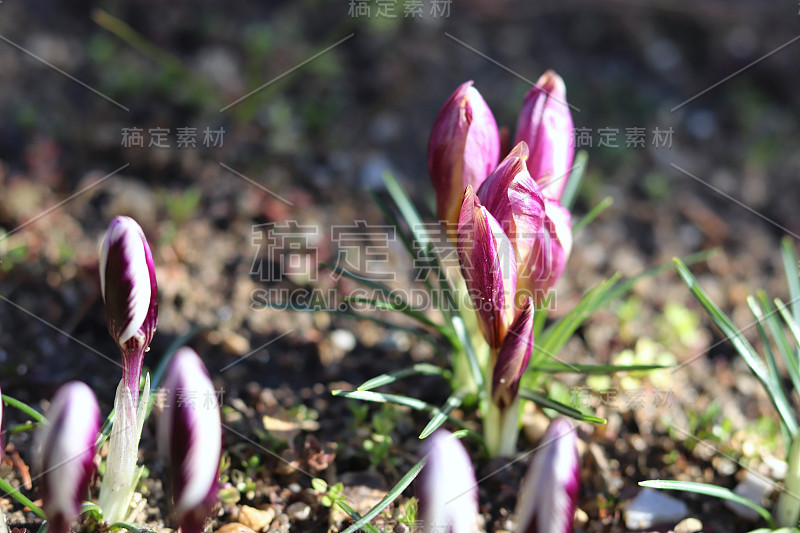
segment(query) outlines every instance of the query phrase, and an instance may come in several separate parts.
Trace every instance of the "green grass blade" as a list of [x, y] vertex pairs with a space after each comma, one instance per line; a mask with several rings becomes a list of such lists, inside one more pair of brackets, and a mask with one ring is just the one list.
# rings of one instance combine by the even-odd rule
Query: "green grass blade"
[[292, 307], [292, 306], [277, 304], [268, 302], [264, 306], [272, 309], [296, 312], [303, 312], [310, 313], [323, 312], [328, 314], [361, 320], [366, 320], [382, 326], [388, 329], [400, 330], [409, 333], [434, 346], [435, 342], [431, 340], [429, 331], [394, 323], [369, 314], [361, 314], [349, 309], [341, 310], [337, 308]]
[[520, 388], [518, 393], [521, 398], [531, 401], [545, 408], [553, 409], [559, 413], [579, 421], [601, 424], [605, 424], [608, 422], [605, 419], [591, 415], [586, 414], [572, 407], [557, 401], [537, 392], [530, 390]]
[[376, 308], [398, 312], [415, 320], [426, 326], [430, 327], [437, 331], [444, 336], [449, 338], [452, 334], [449, 330], [431, 320], [421, 312], [416, 310], [412, 309], [408, 303], [401, 299], [397, 301], [388, 301], [356, 297], [345, 297], [344, 301], [348, 302], [368, 304]]
[[348, 270], [340, 266], [328, 263], [322, 263], [319, 267], [326, 268], [335, 274], [338, 274], [375, 290], [379, 292], [383, 295], [388, 296], [393, 293], [393, 289], [387, 285], [363, 276], [357, 273]]
[[454, 314], [451, 319], [453, 325], [453, 329], [461, 347], [465, 350], [473, 380], [479, 390], [483, 390], [484, 386], [484, 381], [479, 362], [462, 317], [460, 315]]
[[794, 388], [800, 395], [800, 369], [795, 351], [790, 344], [785, 334], [783, 326], [779, 318], [777, 308], [773, 307], [770, 303], [765, 292], [761, 290], [756, 293], [765, 312], [764, 317], [769, 330], [777, 348], [783, 359]]
[[598, 374], [602, 375], [620, 372], [642, 372], [669, 368], [673, 365], [614, 365], [610, 364], [604, 365], [596, 365], [576, 364], [562, 363], [547, 361], [536, 365], [533, 369], [538, 372], [559, 373]]
[[601, 214], [613, 204], [613, 197], [607, 196], [593, 208], [586, 215], [573, 225], [572, 230], [573, 238], [584, 228], [593, 221]]
[[456, 392], [449, 397], [439, 412], [435, 414], [431, 420], [422, 431], [418, 438], [421, 440], [426, 438], [442, 425], [447, 419], [450, 413], [456, 408], [460, 407], [466, 394], [465, 392]]
[[2, 396], [2, 402], [9, 406], [15, 408], [30, 416], [35, 422], [42, 423], [46, 423], [47, 421], [43, 415], [30, 406], [21, 401], [4, 394]]
[[408, 377], [419, 375], [438, 375], [442, 376], [446, 379], [450, 378], [451, 372], [440, 367], [426, 363], [419, 363], [407, 368], [390, 373], [377, 376], [368, 380], [358, 387], [357, 390], [362, 391], [367, 391], [375, 388], [393, 383], [398, 380]]
[[[435, 414], [443, 412], [437, 407], [421, 400], [414, 398], [386, 393], [382, 393], [371, 391], [362, 391], [356, 390], [352, 391], [338, 390], [334, 390], [330, 393], [334, 396], [377, 403], [389, 403], [408, 407], [414, 410]], [[465, 423], [457, 418], [447, 415], [447, 419], [451, 422], [463, 428], [466, 428]], [[475, 436], [471, 431], [471, 436]]]
[[[763, 310], [754, 297], [748, 296], [747, 301], [755, 320], [755, 324], [765, 353], [769, 375], [776, 394], [782, 403], [790, 405], [789, 399], [786, 395], [782, 385], [782, 380], [778, 370], [771, 344], [763, 324], [765, 319]], [[792, 444], [790, 440], [786, 442], [787, 448]]]
[[0, 479], [0, 491], [3, 491], [2, 497], [8, 496], [14, 499], [21, 504], [31, 509], [36, 515], [45, 520], [48, 520], [43, 510], [22, 494], [5, 480]]
[[355, 523], [346, 529], [343, 533], [352, 533], [356, 532], [376, 516], [397, 498], [401, 495], [401, 494], [411, 483], [417, 476], [425, 465], [426, 459], [423, 458], [411, 468], [387, 494], [387, 495], [359, 520]]
[[588, 153], [584, 150], [580, 150], [574, 159], [572, 170], [564, 189], [560, 200], [561, 204], [568, 209], [571, 210], [573, 206], [584, 177], [588, 161]]
[[664, 490], [677, 490], [695, 493], [733, 501], [751, 509], [758, 513], [768, 524], [773, 529], [775, 526], [771, 513], [765, 508], [741, 496], [726, 488], [703, 483], [681, 481], [663, 480], [651, 480], [639, 482], [640, 486]]
[[[360, 514], [348, 504], [342, 500], [337, 500], [336, 503], [351, 519], [357, 522], [363, 519]], [[371, 524], [367, 523], [363, 523], [361, 527], [366, 531], [370, 533], [381, 533], [380, 530]]]
[[795, 323], [800, 324], [800, 273], [798, 270], [798, 261], [794, 245], [791, 237], [785, 236], [782, 240], [782, 259], [786, 276], [789, 293], [789, 297], [791, 304], [792, 315]]
[[780, 298], [776, 298], [774, 302], [778, 310], [793, 336], [797, 345], [800, 346], [800, 325], [794, 321], [789, 309]]
[[793, 439], [797, 436], [798, 429], [791, 406], [786, 402], [781, 390], [777, 390], [772, 380], [769, 372], [755, 350], [729, 318], [718, 306], [711, 301], [707, 294], [699, 285], [693, 274], [680, 259], [675, 258], [674, 261], [682, 278], [687, 286], [709, 315], [712, 320], [731, 343], [760, 382], [769, 396], [776, 408], [784, 426]]
[[534, 364], [541, 360], [549, 358], [557, 354], [574, 333], [593, 312], [602, 304], [603, 298], [614, 286], [620, 278], [620, 274], [616, 274], [610, 278], [601, 282], [589, 291], [572, 311], [544, 331], [537, 340], [534, 350], [533, 358]]

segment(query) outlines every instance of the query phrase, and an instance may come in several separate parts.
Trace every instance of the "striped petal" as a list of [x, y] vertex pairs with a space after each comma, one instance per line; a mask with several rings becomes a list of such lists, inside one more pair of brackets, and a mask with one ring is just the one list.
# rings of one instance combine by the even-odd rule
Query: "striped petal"
[[88, 386], [80, 382], [70, 382], [61, 387], [57, 392], [47, 413], [49, 424], [42, 427], [37, 436], [37, 465], [42, 479], [42, 506], [48, 518], [50, 533], [65, 533], [77, 519], [95, 469], [94, 461], [95, 445], [100, 427], [100, 412], [94, 394]]
[[563, 273], [572, 247], [571, 215], [569, 210], [564, 207], [556, 200], [545, 198], [545, 214], [544, 225], [541, 231], [532, 238], [517, 240], [517, 249], [520, 255], [521, 264], [518, 282], [521, 291], [526, 290], [528, 295], [533, 296], [535, 304], [538, 305], [547, 298], [547, 293], [556, 283]]
[[119, 216], [112, 221], [109, 227], [101, 250], [100, 269], [100, 278], [102, 295], [107, 307], [109, 330], [112, 336], [123, 349], [129, 348], [132, 340], [137, 348], [143, 350], [149, 345], [156, 327], [157, 317], [157, 288], [154, 265], [150, 249], [141, 227], [131, 217]]
[[454, 223], [458, 221], [460, 201], [464, 188], [469, 185], [476, 189], [493, 170], [499, 158], [500, 144], [498, 128], [490, 109], [478, 91], [472, 85], [473, 81], [468, 81], [457, 88], [444, 105], [435, 120], [428, 146], [428, 166], [437, 199], [437, 213], [440, 220]]
[[491, 347], [499, 348], [514, 317], [514, 297], [517, 285], [517, 262], [515, 253], [510, 241], [497, 221], [479, 201], [470, 185], [465, 192], [458, 227], [457, 245], [461, 270], [478, 317], [482, 333]]
[[528, 169], [531, 175], [543, 188], [546, 196], [557, 200], [561, 197], [571, 170], [574, 157], [573, 123], [569, 107], [566, 100], [566, 88], [562, 78], [552, 71], [547, 71], [539, 79], [534, 87], [526, 94], [517, 125], [515, 143], [523, 141], [528, 144], [531, 154], [527, 162]]
[[424, 532], [473, 533], [477, 522], [478, 506], [478, 489], [471, 461], [463, 445], [447, 431], [440, 429], [427, 439], [425, 449], [427, 460], [418, 480], [416, 490], [419, 501], [420, 515]]
[[526, 368], [531, 355], [534, 344], [533, 331], [533, 302], [531, 298], [527, 298], [508, 331], [500, 349], [495, 363], [493, 367], [492, 394], [492, 400], [502, 409], [507, 408], [516, 398], [520, 380]]
[[221, 421], [216, 391], [204, 365], [198, 355], [189, 348], [182, 348], [175, 353], [168, 368], [163, 386], [166, 391], [167, 401], [165, 410], [159, 422], [159, 446], [168, 459], [171, 466], [171, 482], [175, 513], [184, 533], [199, 533], [203, 531], [203, 525], [217, 500], [218, 474], [222, 444]]
[[537, 448], [528, 471], [520, 489], [516, 508], [517, 522], [517, 530], [521, 533], [570, 533], [573, 528], [573, 521], [579, 489], [580, 471], [580, 463], [577, 448], [577, 437], [575, 428], [568, 419], [561, 417], [552, 421]]

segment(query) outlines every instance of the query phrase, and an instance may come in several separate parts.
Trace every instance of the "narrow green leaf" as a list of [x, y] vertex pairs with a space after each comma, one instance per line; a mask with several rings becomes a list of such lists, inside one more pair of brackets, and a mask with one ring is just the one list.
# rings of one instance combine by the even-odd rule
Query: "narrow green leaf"
[[607, 196], [593, 208], [586, 215], [573, 225], [572, 230], [573, 238], [584, 228], [593, 221], [601, 214], [613, 204], [613, 197]]
[[572, 407], [557, 401], [537, 392], [530, 390], [520, 388], [518, 393], [521, 398], [532, 401], [542, 407], [552, 409], [564, 415], [579, 421], [601, 424], [605, 424], [608, 422], [605, 419], [591, 415], [586, 414]]
[[784, 426], [792, 438], [796, 437], [798, 429], [791, 406], [784, 399], [773, 383], [769, 372], [755, 350], [729, 318], [717, 305], [713, 303], [697, 282], [696, 278], [680, 259], [675, 258], [674, 261], [682, 278], [690, 290], [705, 309], [713, 321], [731, 343], [765, 389], [776, 408]]
[[651, 480], [638, 482], [640, 486], [664, 490], [677, 490], [706, 495], [735, 502], [751, 509], [758, 513], [768, 524], [773, 529], [775, 526], [771, 513], [765, 508], [741, 496], [726, 488], [703, 483], [681, 481], [663, 480]]
[[795, 323], [800, 324], [800, 273], [798, 270], [798, 260], [792, 238], [786, 235], [782, 240], [782, 259], [786, 276], [793, 319]]
[[[763, 310], [753, 296], [748, 296], [746, 301], [754, 318], [754, 322], [766, 356], [768, 374], [772, 385], [782, 394], [781, 378], [778, 371], [777, 366], [771, 346], [770, 341], [766, 333], [763, 323], [765, 319]], [[783, 400], [788, 402], [784, 395]]]
[[800, 369], [797, 358], [796, 352], [791, 346], [785, 334], [782, 323], [779, 318], [777, 309], [771, 305], [764, 290], [758, 290], [757, 295], [761, 304], [765, 311], [764, 318], [777, 348], [783, 359], [794, 388], [800, 395]]
[[[346, 512], [351, 519], [357, 522], [363, 519], [360, 514], [348, 504], [343, 500], [336, 500], [336, 504]], [[362, 524], [362, 528], [366, 531], [370, 533], [380, 533], [380, 530], [371, 524], [367, 523]]]
[[8, 406], [16, 408], [29, 416], [36, 422], [41, 423], [46, 423], [47, 421], [43, 415], [30, 406], [21, 401], [7, 395], [3, 394], [2, 397], [3, 402]]
[[434, 329], [447, 338], [453, 334], [441, 325], [435, 323], [426, 316], [422, 312], [412, 309], [408, 303], [401, 299], [396, 302], [354, 297], [345, 297], [344, 301], [356, 303], [365, 303], [379, 309], [389, 310], [401, 313], [425, 325]]
[[348, 270], [338, 265], [338, 264], [323, 263], [319, 266], [328, 269], [333, 273], [338, 274], [375, 290], [387, 296], [393, 293], [393, 289], [387, 285], [384, 284]]
[[533, 363], [535, 364], [544, 359], [548, 359], [556, 355], [581, 325], [602, 303], [604, 295], [610, 291], [621, 277], [618, 273], [610, 278], [601, 282], [589, 291], [572, 311], [544, 331], [534, 347]]
[[435, 342], [430, 337], [430, 332], [426, 330], [421, 330], [416, 328], [394, 323], [380, 318], [372, 314], [362, 314], [349, 309], [301, 307], [294, 307], [270, 303], [266, 303], [266, 307], [273, 309], [290, 311], [311, 313], [322, 312], [332, 315], [350, 318], [360, 320], [364, 320], [372, 322], [388, 329], [404, 331], [415, 336], [421, 340], [434, 346]]
[[451, 318], [454, 331], [459, 341], [461, 347], [465, 350], [468, 360], [473, 380], [479, 390], [484, 390], [484, 380], [479, 361], [476, 354], [462, 317], [455, 313]]
[[[364, 391], [356, 390], [352, 391], [338, 390], [334, 390], [330, 393], [334, 396], [378, 403], [388, 403], [405, 406], [415, 410], [434, 414], [438, 414], [442, 411], [435, 406], [418, 399], [399, 395], [369, 391]], [[448, 415], [447, 419], [465, 429], [465, 423], [458, 419]]]
[[12, 435], [14, 435], [28, 431], [36, 429], [42, 425], [42, 423], [36, 422], [26, 422], [28, 423], [19, 424], [12, 427], [7, 431]]
[[42, 509], [35, 504], [7, 482], [6, 480], [0, 479], [0, 491], [2, 491], [4, 497], [8, 496], [14, 499], [21, 504], [31, 509], [36, 515], [45, 520], [48, 520]]
[[386, 496], [359, 520], [344, 531], [343, 533], [353, 533], [357, 531], [371, 520], [396, 499], [398, 498], [417, 476], [425, 465], [426, 459], [422, 459], [411, 468], [392, 489], [388, 492]]
[[584, 150], [580, 150], [574, 159], [572, 170], [564, 189], [560, 200], [562, 205], [571, 211], [584, 177], [588, 161], [588, 153]]
[[129, 522], [119, 521], [121, 522], [116, 522], [108, 526], [109, 531], [115, 531], [124, 529], [133, 533], [147, 533], [153, 531], [148, 528], [144, 527], [140, 527], [136, 525]]
[[426, 363], [417, 363], [410, 367], [390, 373], [377, 376], [368, 380], [356, 389], [360, 391], [365, 391], [393, 383], [398, 380], [408, 377], [419, 375], [438, 375], [442, 376], [446, 379], [450, 379], [450, 371], [434, 365]]
[[575, 364], [547, 361], [535, 365], [532, 369], [539, 372], [558, 373], [597, 374], [605, 374], [621, 372], [642, 372], [669, 368], [673, 365], [615, 365], [611, 364], [603, 365], [597, 365]]
[[422, 431], [418, 438], [421, 440], [426, 438], [442, 425], [447, 419], [450, 413], [455, 409], [461, 406], [466, 393], [462, 391], [463, 392], [456, 392], [449, 397], [439, 412], [434, 415], [434, 416]]

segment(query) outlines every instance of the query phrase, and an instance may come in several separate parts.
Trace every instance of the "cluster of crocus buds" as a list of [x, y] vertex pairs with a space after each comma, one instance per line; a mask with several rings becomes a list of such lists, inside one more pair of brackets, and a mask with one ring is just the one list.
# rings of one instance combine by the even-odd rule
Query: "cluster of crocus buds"
[[204, 523], [217, 501], [218, 475], [222, 445], [221, 422], [219, 407], [208, 398], [216, 398], [216, 391], [204, 365], [198, 355], [189, 348], [181, 348], [175, 354], [167, 370], [164, 385], [167, 395], [165, 409], [159, 421], [158, 436], [161, 451], [170, 465], [174, 515], [183, 533], [203, 533]]
[[48, 532], [53, 533], [66, 533], [77, 518], [95, 470], [95, 445], [100, 427], [100, 412], [94, 394], [88, 386], [81, 382], [71, 382], [62, 386], [57, 392], [46, 415], [50, 423], [41, 428], [37, 436], [37, 468], [40, 473], [42, 482], [42, 507], [48, 518]]
[[122, 379], [118, 387], [114, 405], [115, 409], [114, 430], [110, 436], [108, 458], [99, 501], [105, 520], [111, 523], [125, 519], [141, 470], [137, 468], [138, 448], [150, 390], [149, 376], [145, 379], [144, 397], [138, 398], [143, 359], [155, 332], [157, 321], [157, 286], [153, 259], [148, 243], [140, 226], [131, 218], [119, 215], [109, 225], [102, 247], [100, 261], [100, 286], [107, 310], [109, 332], [120, 348], [122, 356]]
[[570, 174], [574, 157], [572, 130], [573, 124], [563, 81], [555, 72], [547, 71], [526, 95], [517, 125], [513, 148], [509, 155], [500, 163], [500, 144], [497, 124], [485, 101], [470, 82], [461, 85], [445, 103], [435, 121], [428, 147], [428, 164], [437, 199], [437, 213], [440, 221], [457, 224], [468, 185], [511, 238], [519, 266], [519, 288], [534, 297], [535, 304], [541, 304], [547, 292], [560, 277], [571, 249], [570, 212], [561, 206], [560, 200]]
[[443, 223], [457, 223], [457, 246], [461, 271], [483, 335], [491, 350], [491, 401], [485, 418], [487, 446], [491, 455], [508, 455], [515, 451], [517, 428], [517, 390], [533, 349], [533, 311], [547, 302], [550, 290], [562, 274], [572, 246], [571, 213], [559, 203], [574, 157], [572, 142], [572, 122], [563, 81], [553, 71], [547, 71], [526, 95], [516, 132], [515, 145], [508, 155], [498, 163], [499, 136], [496, 123], [487, 105], [471, 82], [463, 84], [447, 101], [436, 119], [429, 145], [429, 168], [436, 193], [438, 215]]
[[[534, 454], [527, 473], [521, 484], [516, 505], [516, 531], [520, 533], [572, 533], [573, 519], [577, 503], [580, 475], [580, 460], [577, 448], [576, 430], [567, 418], [558, 418], [552, 421]], [[478, 514], [478, 488], [468, 454], [458, 439], [444, 430], [439, 430], [429, 440], [426, 447], [426, 463], [417, 482], [420, 516], [424, 532], [447, 531], [454, 533], [473, 533], [476, 529]]]

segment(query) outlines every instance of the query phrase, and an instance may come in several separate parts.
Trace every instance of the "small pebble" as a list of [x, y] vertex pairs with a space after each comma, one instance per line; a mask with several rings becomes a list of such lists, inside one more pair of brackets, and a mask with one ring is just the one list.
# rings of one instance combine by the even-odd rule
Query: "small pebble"
[[[773, 489], [773, 485], [771, 481], [762, 476], [746, 471], [744, 478], [734, 489], [734, 493], [750, 500], [759, 505], [763, 505], [765, 500], [771, 493]], [[754, 521], [759, 519], [759, 514], [755, 510], [735, 502], [725, 500], [724, 503], [726, 507], [732, 511], [739, 517]]]
[[337, 329], [331, 333], [331, 341], [336, 347], [345, 352], [351, 352], [356, 346], [356, 339], [353, 333], [347, 330], [341, 329]]
[[308, 519], [310, 515], [311, 509], [309, 505], [305, 503], [301, 502], [295, 502], [289, 506], [286, 510], [287, 515], [293, 520], [300, 521], [304, 521]]
[[270, 524], [275, 517], [276, 512], [273, 507], [268, 507], [264, 510], [257, 509], [249, 506], [242, 506], [239, 510], [238, 520], [243, 524], [257, 532], [264, 531], [268, 528]]
[[243, 524], [236, 522], [226, 524], [216, 530], [216, 533], [255, 533], [252, 529], [248, 527]]
[[675, 526], [674, 533], [698, 533], [702, 531], [703, 525], [701, 521], [695, 518], [688, 518], [683, 520]]
[[625, 525], [628, 529], [633, 530], [647, 529], [659, 524], [675, 523], [683, 519], [688, 513], [688, 507], [684, 502], [655, 489], [645, 488], [627, 504], [624, 510]]

